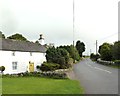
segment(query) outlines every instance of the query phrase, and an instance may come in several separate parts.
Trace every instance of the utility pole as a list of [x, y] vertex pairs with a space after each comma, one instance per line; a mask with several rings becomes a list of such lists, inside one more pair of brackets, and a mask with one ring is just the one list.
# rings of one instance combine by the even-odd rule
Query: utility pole
[[[74, 20], [75, 22], [74, 18], [75, 20], [74, 15], [74, 0], [73, 1], [73, 49], [74, 47]], [[74, 57], [73, 59], [73, 63], [75, 63], [75, 58], [74, 60], [75, 56], [75, 51], [74, 54], [73, 58]]]
[[73, 47], [74, 45], [74, 0], [73, 1]]
[[97, 54], [97, 44], [98, 46], [97, 42], [98, 43], [96, 39], [96, 56]]

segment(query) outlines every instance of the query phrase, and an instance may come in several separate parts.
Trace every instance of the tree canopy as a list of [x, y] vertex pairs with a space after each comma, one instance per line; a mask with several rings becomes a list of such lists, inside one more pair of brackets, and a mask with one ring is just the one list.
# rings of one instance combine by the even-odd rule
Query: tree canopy
[[79, 40], [76, 42], [76, 49], [77, 49], [80, 56], [81, 58], [82, 56], [82, 54], [85, 50], [85, 44]]
[[67, 68], [71, 65], [68, 64], [69, 60], [69, 56], [70, 58], [68, 51], [63, 48], [56, 47], [58, 48], [53, 47], [52, 48], [48, 48], [48, 50], [46, 52], [46, 58], [48, 63], [56, 63], [60, 65], [60, 68], [64, 68], [62, 69]]
[[21, 35], [23, 34], [19, 34], [17, 33], [15, 34], [6, 38], [11, 39], [24, 41], [29, 41], [23, 36]]
[[112, 60], [112, 49], [113, 45], [108, 43], [104, 43], [100, 46], [99, 47], [98, 53], [99, 52], [101, 56], [102, 61], [103, 60], [110, 61]]
[[115, 44], [103, 43], [100, 47], [99, 45], [99, 50], [98, 51], [102, 60], [110, 61], [113, 60], [120, 60], [120, 41], [116, 41], [116, 42], [113, 43]]
[[115, 42], [113, 48], [112, 49], [113, 59], [118, 60], [120, 60], [120, 41], [116, 41], [118, 42]]
[[78, 52], [76, 48], [77, 47], [75, 47], [72, 45], [69, 46], [69, 45], [65, 46], [60, 46], [60, 48], [62, 48], [66, 49], [69, 53], [71, 58], [73, 58], [75, 60], [79, 61], [80, 59], [79, 53]]

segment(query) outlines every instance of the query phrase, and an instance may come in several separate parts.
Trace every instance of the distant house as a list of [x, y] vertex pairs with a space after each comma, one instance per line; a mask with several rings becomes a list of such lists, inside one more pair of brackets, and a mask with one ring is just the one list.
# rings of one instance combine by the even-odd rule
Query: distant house
[[0, 39], [0, 66], [5, 66], [5, 69], [4, 74], [14, 74], [28, 71], [29, 72], [37, 71], [36, 67], [37, 65], [41, 65], [44, 61], [46, 61], [45, 55], [46, 53], [46, 49], [43, 45], [36, 43], [24, 41], [19, 41], [8, 39]]

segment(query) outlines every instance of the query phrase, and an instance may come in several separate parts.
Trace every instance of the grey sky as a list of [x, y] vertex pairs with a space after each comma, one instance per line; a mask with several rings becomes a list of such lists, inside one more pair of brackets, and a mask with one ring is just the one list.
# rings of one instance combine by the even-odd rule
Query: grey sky
[[[46, 44], [47, 43], [55, 43], [56, 46], [63, 45], [68, 45], [72, 44], [73, 38], [73, 0], [0, 0], [0, 30], [7, 36], [9, 36], [16, 33], [20, 33], [22, 34], [31, 41], [36, 41], [39, 37], [40, 32], [44, 35]], [[80, 40], [85, 43], [86, 47], [86, 51], [85, 54], [89, 54], [90, 48], [94, 53], [95, 51], [95, 40], [98, 40], [99, 45], [103, 43], [104, 42], [113, 42], [117, 40], [118, 24], [118, 1], [120, 0], [74, 0], [75, 2], [75, 33], [74, 31], [75, 37], [75, 41]], [[115, 34], [112, 36], [109, 35]], [[105, 38], [108, 37], [109, 36], [109, 38]]]

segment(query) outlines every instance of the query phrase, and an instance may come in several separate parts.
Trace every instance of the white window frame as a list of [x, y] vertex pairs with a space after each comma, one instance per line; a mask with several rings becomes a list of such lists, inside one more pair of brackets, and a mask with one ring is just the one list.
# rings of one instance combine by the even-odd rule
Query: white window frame
[[18, 66], [18, 62], [14, 61], [16, 62], [12, 62], [12, 70], [17, 70]]

